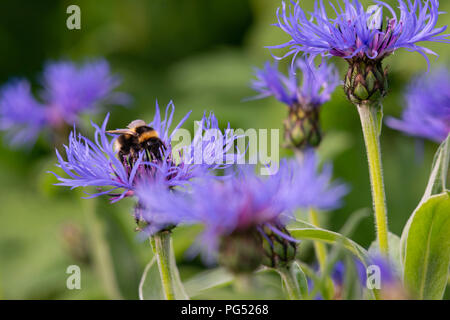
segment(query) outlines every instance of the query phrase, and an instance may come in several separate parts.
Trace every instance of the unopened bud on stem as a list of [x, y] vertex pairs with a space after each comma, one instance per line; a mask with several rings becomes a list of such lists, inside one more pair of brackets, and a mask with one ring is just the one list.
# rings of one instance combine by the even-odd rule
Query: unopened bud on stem
[[388, 87], [387, 76], [387, 70], [383, 70], [381, 60], [372, 59], [358, 57], [347, 60], [349, 63], [349, 68], [345, 78], [344, 89], [349, 100], [356, 105], [364, 104], [375, 105], [379, 105], [383, 97], [386, 95]]
[[[266, 236], [264, 238], [263, 245], [266, 258], [263, 261], [263, 265], [273, 268], [284, 268], [288, 266], [295, 258], [297, 250], [297, 243], [291, 241], [286, 238], [281, 236], [270, 229], [264, 226], [263, 230]], [[288, 236], [290, 236], [288, 231], [283, 227], [278, 227], [279, 231]]]
[[295, 105], [294, 107], [290, 108], [288, 118], [284, 120], [285, 140], [287, 147], [298, 149], [304, 149], [308, 147], [317, 147], [321, 141], [321, 133], [319, 121], [319, 107]]

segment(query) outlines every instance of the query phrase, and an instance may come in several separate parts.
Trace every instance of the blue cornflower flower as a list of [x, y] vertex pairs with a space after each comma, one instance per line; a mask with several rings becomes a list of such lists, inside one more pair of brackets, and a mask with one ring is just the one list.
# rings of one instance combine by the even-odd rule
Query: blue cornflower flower
[[47, 124], [47, 120], [45, 114], [45, 106], [35, 100], [31, 92], [30, 84], [26, 80], [7, 85], [2, 90], [0, 104], [0, 129], [6, 131], [6, 139], [12, 145], [33, 144], [41, 131]]
[[408, 293], [403, 286], [398, 271], [393, 263], [378, 253], [372, 253], [367, 263], [367, 268], [359, 261], [355, 262], [360, 282], [362, 287], [366, 289], [368, 285], [372, 289], [380, 289], [382, 299], [387, 300], [403, 300], [409, 298]]
[[[146, 158], [145, 151], [141, 151], [133, 163], [126, 161], [119, 160], [114, 144], [118, 136], [114, 134], [111, 140], [106, 131], [109, 115], [107, 115], [101, 127], [91, 123], [96, 130], [94, 142], [74, 131], [70, 134], [68, 146], [64, 146], [66, 153], [67, 160], [63, 159], [57, 149], [58, 164], [70, 178], [64, 178], [55, 174], [59, 181], [57, 185], [68, 186], [72, 188], [89, 186], [102, 187], [110, 187], [110, 189], [90, 195], [89, 198], [105, 194], [112, 195], [112, 201], [117, 201], [126, 196], [132, 196], [139, 180], [160, 184], [166, 189], [185, 184], [191, 179], [207, 173], [212, 170], [228, 167], [226, 163], [222, 164], [214, 162], [196, 161], [194, 152], [186, 152], [199, 146], [201, 159], [211, 158], [220, 149], [211, 147], [211, 145], [217, 146], [217, 142], [213, 140], [202, 140], [203, 133], [210, 129], [220, 132], [217, 121], [214, 115], [204, 116], [200, 122], [202, 124], [197, 131], [191, 144], [176, 151], [181, 155], [178, 160], [174, 160], [173, 153], [172, 138], [189, 116], [190, 112], [182, 119], [171, 133], [170, 129], [175, 109], [171, 101], [167, 106], [164, 119], [161, 118], [159, 107], [157, 102], [154, 120], [148, 125], [155, 129], [166, 146], [166, 150], [161, 150], [161, 160]], [[236, 137], [230, 134], [225, 133], [221, 148], [223, 158], [232, 146], [232, 142]], [[123, 191], [119, 194], [115, 193], [118, 189]]]
[[[297, 104], [306, 108], [315, 108], [319, 107], [330, 99], [333, 92], [340, 82], [338, 72], [334, 65], [324, 62], [318, 67], [308, 64], [304, 59], [299, 59], [295, 62], [296, 70], [288, 68], [288, 77], [278, 71], [277, 64], [272, 65], [268, 60], [263, 69], [256, 69], [255, 74], [257, 79], [252, 82], [252, 88], [261, 94], [254, 98], [263, 98], [273, 96], [278, 100], [286, 105], [290, 108], [295, 108]], [[300, 71], [301, 80], [297, 71]]]
[[[367, 265], [379, 268], [381, 280], [380, 282], [384, 283], [386, 285], [393, 284], [397, 277], [393, 264], [391, 263], [385, 258], [378, 254], [372, 254], [369, 258]], [[365, 266], [359, 261], [357, 261], [356, 264], [358, 275], [363, 286], [366, 286], [367, 278], [367, 270]]]
[[[287, 146], [299, 149], [318, 146], [321, 141], [321, 135], [319, 121], [320, 106], [330, 99], [332, 93], [340, 82], [338, 72], [334, 65], [324, 62], [318, 67], [311, 65], [306, 61], [302, 59], [298, 59], [295, 63], [296, 69], [289, 68], [287, 76], [278, 71], [277, 64], [271, 65], [269, 61], [265, 64], [264, 68], [256, 71], [256, 75], [257, 79], [252, 82], [252, 88], [261, 93], [254, 98], [264, 98], [269, 96], [273, 96], [278, 100], [288, 106], [289, 110], [288, 117], [284, 120], [285, 138]], [[301, 72], [302, 80], [298, 74], [297, 71]]]
[[407, 107], [403, 112], [402, 119], [388, 118], [386, 122], [390, 127], [404, 132], [409, 135], [432, 140], [440, 143], [449, 135], [450, 131], [450, 74], [447, 68], [442, 67], [434, 70], [429, 74], [424, 74], [415, 78], [408, 87], [405, 94], [405, 98]]
[[349, 190], [348, 186], [339, 182], [331, 182], [333, 169], [331, 164], [325, 163], [320, 171], [319, 168], [319, 162], [316, 154], [311, 150], [307, 150], [305, 153], [300, 165], [295, 171], [294, 180], [294, 186], [296, 190], [301, 190], [301, 195], [293, 198], [294, 203], [303, 208], [313, 208], [319, 210], [331, 210], [336, 209], [342, 206], [342, 198], [347, 194]]
[[[293, 11], [287, 10], [285, 2], [282, 3], [282, 8], [277, 10], [278, 23], [274, 24], [292, 37], [287, 43], [269, 48], [282, 48], [289, 47], [289, 51], [285, 56], [298, 54], [302, 52], [312, 59], [318, 55], [327, 56], [336, 56], [348, 59], [356, 57], [380, 60], [401, 48], [420, 53], [428, 61], [426, 54], [436, 54], [432, 51], [416, 44], [425, 41], [450, 43], [449, 34], [442, 34], [447, 26], [436, 28], [438, 17], [442, 12], [438, 12], [439, 0], [420, 0], [408, 1], [398, 0], [400, 14], [398, 18], [393, 8], [383, 1], [374, 1], [375, 5], [369, 6], [366, 11], [359, 0], [344, 0], [344, 9], [338, 1], [338, 10], [333, 3], [329, 3], [336, 15], [335, 19], [328, 17], [322, 0], [315, 3], [315, 10], [308, 17], [298, 3], [292, 1]], [[392, 14], [390, 18], [386, 17], [386, 22], [383, 21], [383, 9], [387, 9]]]
[[[296, 240], [291, 237], [285, 227], [293, 217], [292, 212], [298, 208], [316, 207], [322, 209], [334, 208], [340, 205], [340, 199], [346, 192], [346, 186], [329, 183], [329, 171], [322, 173], [316, 173], [315, 156], [308, 152], [303, 163], [299, 165], [297, 161], [283, 161], [277, 173], [264, 178], [255, 174], [250, 168], [243, 168], [237, 176], [222, 180], [202, 179], [191, 185], [188, 191], [170, 190], [154, 184], [138, 186], [136, 193], [143, 210], [142, 217], [148, 224], [147, 232], [153, 233], [174, 224], [183, 223], [204, 225], [205, 229], [199, 240], [200, 245], [206, 249], [207, 257], [212, 257], [218, 253], [218, 259], [233, 271], [245, 270], [249, 271], [262, 263], [272, 266], [290, 262], [295, 254]], [[312, 170], [312, 174], [305, 172]], [[262, 261], [268, 257], [269, 261]]]
[[[438, 16], [442, 13], [438, 11], [439, 4], [438, 0], [428, 0], [424, 2], [420, 0], [408, 1], [407, 5], [403, 0], [398, 0], [400, 14], [399, 18], [393, 9], [383, 1], [375, 1], [375, 5], [369, 6], [366, 11], [359, 0], [344, 0], [344, 9], [338, 1], [339, 11], [331, 2], [330, 4], [336, 15], [334, 19], [328, 17], [322, 1], [315, 3], [315, 10], [308, 17], [298, 3], [292, 2], [293, 12], [287, 9], [283, 1], [282, 10], [277, 11], [278, 21], [276, 25], [293, 38], [286, 43], [268, 48], [279, 48], [290, 47], [288, 52], [283, 58], [293, 54], [293, 64], [298, 54], [302, 52], [310, 62], [319, 55], [323, 57], [332, 56], [342, 57], [348, 61], [349, 67], [344, 84], [344, 89], [349, 100], [355, 105], [368, 104], [377, 105], [386, 94], [388, 89], [387, 72], [382, 66], [382, 60], [399, 48], [403, 48], [420, 53], [430, 65], [427, 54], [437, 54], [427, 48], [417, 44], [424, 41], [450, 43], [449, 34], [442, 34], [447, 27], [436, 28]], [[391, 16], [383, 23], [383, 9], [388, 10]]]
[[345, 264], [341, 261], [337, 261], [334, 266], [331, 275], [331, 277], [333, 281], [336, 286], [341, 286], [344, 284], [345, 276], [345, 270], [346, 272]]
[[49, 63], [44, 68], [42, 84], [44, 88], [38, 100], [32, 95], [30, 83], [25, 79], [13, 81], [2, 88], [0, 95], [0, 129], [7, 132], [7, 138], [11, 145], [18, 145], [33, 144], [42, 130], [48, 128], [59, 132], [64, 126], [71, 126], [78, 122], [81, 113], [94, 113], [98, 111], [98, 107], [101, 103], [116, 104], [126, 104], [130, 98], [125, 94], [113, 91], [120, 83], [120, 79], [115, 75], [111, 75], [109, 65], [106, 60], [97, 60], [83, 64], [79, 67], [68, 61]]

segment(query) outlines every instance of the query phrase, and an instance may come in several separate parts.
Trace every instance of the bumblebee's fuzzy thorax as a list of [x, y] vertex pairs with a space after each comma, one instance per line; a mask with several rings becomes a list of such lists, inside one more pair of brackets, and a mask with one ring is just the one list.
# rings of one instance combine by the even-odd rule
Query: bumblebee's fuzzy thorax
[[152, 129], [150, 131], [146, 131], [139, 135], [138, 138], [138, 142], [140, 143], [144, 142], [153, 138], [158, 138], [158, 135], [156, 131]]
[[158, 132], [151, 127], [146, 125], [146, 123], [142, 120], [135, 120], [128, 125], [126, 129], [111, 130], [110, 133], [120, 133], [120, 134], [115, 143], [115, 149], [118, 153], [119, 159], [125, 163], [132, 165], [138, 158], [141, 151], [145, 151], [147, 160], [161, 160], [162, 156], [162, 153], [166, 148], [162, 140], [158, 138]]

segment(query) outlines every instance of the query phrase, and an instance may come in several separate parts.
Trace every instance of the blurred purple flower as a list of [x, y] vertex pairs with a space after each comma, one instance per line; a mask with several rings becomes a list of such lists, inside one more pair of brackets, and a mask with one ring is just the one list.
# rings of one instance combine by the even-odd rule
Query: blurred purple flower
[[[340, 83], [338, 71], [332, 64], [328, 65], [325, 61], [317, 68], [313, 65], [309, 65], [304, 59], [298, 59], [295, 64], [296, 69], [289, 68], [287, 77], [282, 73], [278, 71], [277, 64], [272, 65], [267, 61], [263, 69], [256, 69], [255, 75], [258, 78], [252, 82], [252, 88], [260, 93], [256, 98], [263, 98], [272, 96], [292, 109], [297, 105], [313, 107], [319, 107], [330, 99], [333, 92]], [[301, 73], [302, 78], [296, 73], [298, 69]]]
[[153, 233], [168, 225], [181, 223], [194, 224], [200, 223], [204, 225], [205, 229], [199, 241], [207, 250], [207, 254], [215, 253], [220, 239], [233, 233], [256, 229], [264, 236], [263, 228], [267, 228], [277, 235], [285, 238], [290, 241], [296, 241], [283, 231], [286, 223], [293, 218], [292, 211], [298, 208], [316, 207], [322, 209], [335, 208], [340, 205], [340, 198], [348, 191], [344, 185], [333, 184], [329, 182], [330, 175], [329, 166], [324, 173], [317, 173], [316, 158], [312, 153], [307, 153], [303, 164], [299, 165], [297, 161], [282, 161], [277, 173], [264, 178], [255, 174], [252, 167], [246, 167], [240, 171], [238, 175], [224, 180], [201, 179], [190, 186], [189, 193], [163, 188], [156, 184], [139, 186], [136, 191], [138, 199], [143, 206], [143, 217], [150, 227], [147, 232]]
[[303, 208], [310, 208], [310, 207], [321, 210], [330, 210], [339, 208], [342, 204], [342, 197], [346, 195], [349, 190], [347, 185], [337, 182], [331, 182], [333, 169], [331, 164], [327, 164], [323, 165], [322, 170], [319, 170], [319, 163], [316, 155], [312, 149], [305, 151], [301, 164], [296, 168], [297, 165], [294, 165], [294, 170], [293, 183], [296, 190], [301, 190], [301, 196], [294, 197], [292, 201], [297, 205]]
[[31, 93], [30, 84], [24, 80], [17, 82], [11, 83], [2, 88], [0, 104], [0, 130], [6, 131], [6, 139], [11, 145], [34, 144], [40, 132], [47, 124], [47, 120], [45, 114], [45, 106], [36, 101]]
[[[425, 41], [449, 43], [449, 34], [442, 34], [447, 26], [436, 28], [438, 17], [442, 12], [438, 12], [439, 0], [429, 0], [424, 3], [420, 0], [409, 1], [398, 0], [400, 14], [398, 18], [393, 8], [383, 1], [377, 1], [365, 10], [359, 0], [344, 0], [344, 9], [338, 1], [338, 9], [331, 2], [330, 5], [336, 15], [335, 19], [328, 17], [322, 0], [319, 4], [316, 0], [314, 11], [307, 16], [299, 4], [292, 1], [288, 11], [283, 0], [282, 8], [277, 10], [278, 23], [274, 24], [293, 38], [286, 43], [268, 48], [289, 48], [289, 52], [284, 57], [294, 55], [294, 59], [301, 51], [312, 60], [318, 55], [327, 56], [336, 56], [348, 59], [355, 57], [374, 59], [380, 60], [401, 48], [420, 53], [429, 62], [426, 54], [436, 54], [427, 48], [416, 44]], [[383, 9], [387, 9], [392, 17], [383, 19]]]
[[[369, 266], [374, 266], [379, 268], [380, 274], [380, 282], [382, 287], [389, 286], [397, 284], [399, 280], [394, 267], [387, 259], [379, 254], [371, 255], [367, 264]], [[362, 287], [366, 287], [367, 281], [368, 276], [366, 267], [359, 260], [355, 260], [355, 262], [358, 274]]]
[[435, 141], [439, 143], [443, 141], [447, 137], [450, 132], [450, 74], [447, 68], [441, 67], [428, 74], [424, 74], [414, 79], [408, 87], [405, 94], [406, 108], [403, 112], [401, 119], [396, 119], [391, 117], [387, 119], [386, 124], [392, 128], [402, 131], [406, 134]]
[[[149, 125], [157, 131], [167, 147], [160, 160], [145, 161], [144, 152], [141, 152], [140, 156], [132, 166], [119, 160], [117, 156], [117, 152], [114, 148], [114, 143], [118, 136], [111, 139], [107, 138], [106, 127], [110, 115], [107, 115], [101, 127], [91, 123], [96, 130], [94, 142], [78, 134], [74, 131], [70, 134], [68, 146], [64, 146], [66, 153], [67, 160], [64, 160], [58, 151], [56, 151], [59, 165], [70, 178], [65, 178], [55, 175], [61, 183], [56, 184], [73, 188], [90, 186], [101, 187], [110, 187], [110, 189], [90, 195], [92, 197], [108, 194], [112, 197], [112, 201], [117, 201], [126, 196], [132, 196], [138, 181], [145, 180], [146, 185], [158, 184], [166, 189], [186, 184], [190, 179], [204, 175], [215, 169], [224, 168], [228, 164], [222, 164], [199, 162], [194, 162], [194, 154], [189, 155], [185, 150], [191, 149], [194, 143], [199, 144], [204, 158], [209, 157], [216, 149], [210, 147], [215, 141], [202, 141], [201, 136], [207, 130], [212, 128], [219, 131], [217, 120], [214, 115], [204, 116], [201, 122], [202, 126], [197, 132], [191, 145], [178, 149], [182, 154], [178, 162], [173, 158], [172, 137], [189, 116], [190, 112], [181, 120], [171, 133], [170, 129], [175, 109], [171, 101], [167, 106], [164, 119], [161, 118], [159, 107], [157, 102], [154, 119]], [[226, 144], [222, 149], [225, 154], [231, 147], [230, 141], [236, 137], [228, 134], [228, 139], [224, 139]], [[114, 193], [119, 189], [123, 191], [118, 194]]]
[[123, 197], [133, 189], [137, 171], [142, 161], [142, 154], [131, 171], [123, 165], [121, 161], [116, 156], [116, 152], [113, 150], [114, 140], [110, 141], [106, 135], [106, 126], [109, 119], [109, 113], [100, 127], [93, 123], [91, 124], [96, 129], [94, 142], [76, 132], [75, 129], [70, 133], [69, 140], [69, 145], [64, 147], [66, 154], [67, 161], [63, 159], [58, 150], [55, 151], [58, 159], [58, 165], [70, 178], [65, 178], [53, 173], [60, 182], [56, 185], [63, 186], [68, 186], [72, 188], [89, 186], [102, 187], [111, 187], [111, 189], [94, 194], [89, 197], [92, 197], [110, 193], [118, 189], [124, 190], [120, 197]]
[[372, 253], [367, 262], [367, 270], [360, 261], [355, 261], [362, 288], [367, 288], [370, 283], [370, 288], [380, 289], [380, 297], [384, 300], [408, 300], [413, 298], [403, 285], [401, 278], [400, 271], [393, 262], [392, 259], [388, 259], [378, 253]]
[[341, 261], [337, 261], [334, 266], [331, 275], [331, 277], [333, 281], [336, 286], [342, 286], [344, 283], [345, 277], [345, 273], [346, 269], [345, 268], [345, 264]]
[[267, 226], [271, 227], [288, 219], [288, 215], [283, 216], [284, 212], [291, 210], [293, 201], [289, 201], [288, 187], [289, 183], [289, 167], [283, 164], [277, 174], [269, 176], [265, 180], [251, 172], [249, 167], [240, 171], [238, 176], [222, 180], [202, 179], [193, 183], [188, 193], [175, 190], [169, 190], [154, 184], [148, 186], [144, 185], [138, 187], [136, 192], [139, 200], [143, 207], [143, 217], [150, 227], [145, 232], [154, 233], [171, 224], [185, 223], [190, 224], [203, 224], [205, 229], [202, 235], [198, 240], [200, 246], [206, 250], [207, 257], [212, 257], [218, 248], [219, 240], [223, 237], [231, 234], [236, 231], [252, 230], [258, 227]]
[[41, 130], [49, 127], [53, 130], [57, 130], [67, 125], [71, 126], [78, 123], [80, 113], [93, 113], [98, 112], [100, 103], [113, 104], [125, 104], [129, 102], [129, 98], [126, 94], [112, 91], [120, 84], [120, 80], [116, 75], [111, 75], [108, 62], [103, 59], [86, 63], [79, 67], [68, 61], [50, 63], [45, 66], [43, 74], [43, 85], [44, 89], [41, 95], [41, 102], [35, 99], [31, 91], [30, 84], [27, 80], [14, 81], [4, 86], [0, 96], [0, 130], [7, 131], [7, 138], [11, 145], [22, 145], [34, 143]]

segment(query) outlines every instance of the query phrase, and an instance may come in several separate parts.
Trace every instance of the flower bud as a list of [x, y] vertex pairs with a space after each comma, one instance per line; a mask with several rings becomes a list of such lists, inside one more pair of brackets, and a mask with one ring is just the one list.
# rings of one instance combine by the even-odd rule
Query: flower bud
[[288, 118], [284, 120], [285, 137], [285, 141], [288, 147], [299, 149], [303, 149], [307, 147], [317, 147], [321, 141], [321, 135], [319, 121], [319, 108], [311, 106], [301, 106], [298, 104], [289, 109], [289, 113]]
[[[287, 267], [295, 258], [297, 250], [297, 243], [291, 241], [284, 237], [282, 237], [267, 227], [262, 228], [265, 234], [263, 242], [263, 246], [265, 254], [265, 258], [262, 263], [262, 264], [268, 267], [275, 268], [280, 268]], [[276, 227], [278, 230], [289, 237], [291, 236], [288, 231], [283, 227]]]
[[387, 76], [387, 70], [383, 70], [381, 60], [373, 60], [366, 58], [361, 58], [359, 57], [348, 60], [349, 64], [349, 68], [345, 78], [344, 89], [349, 100], [356, 105], [369, 103], [374, 104], [381, 102], [381, 99], [386, 95], [388, 87]]

